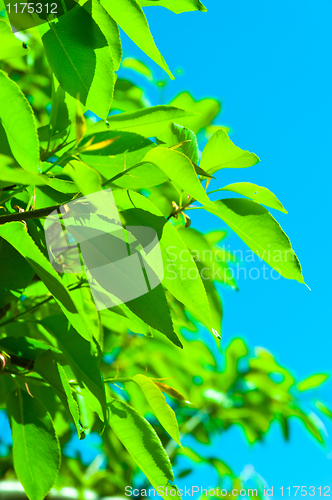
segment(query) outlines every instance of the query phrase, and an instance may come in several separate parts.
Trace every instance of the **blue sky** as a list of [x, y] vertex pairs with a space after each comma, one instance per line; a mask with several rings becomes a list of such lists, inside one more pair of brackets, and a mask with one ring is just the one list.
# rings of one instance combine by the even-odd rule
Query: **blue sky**
[[[288, 210], [288, 215], [277, 212], [273, 214], [288, 235], [301, 262], [305, 279], [312, 291], [296, 282], [281, 278], [277, 280], [239, 280], [240, 292], [226, 291], [222, 293], [224, 308], [223, 342], [228, 343], [234, 336], [243, 336], [251, 346], [264, 346], [299, 379], [318, 371], [329, 371], [331, 365], [330, 274], [329, 259], [331, 227], [329, 209], [330, 190], [326, 189], [330, 180], [331, 94], [331, 75], [330, 62], [332, 5], [330, 0], [269, 2], [261, 0], [247, 1], [206, 0], [207, 13], [191, 13], [176, 15], [161, 8], [145, 8], [152, 33], [171, 70], [182, 68], [185, 72], [167, 85], [165, 92], [166, 100], [187, 89], [195, 98], [214, 97], [223, 100], [223, 110], [217, 123], [226, 124], [232, 127], [231, 139], [240, 147], [255, 152], [261, 159], [261, 163], [249, 169], [231, 169], [220, 172], [215, 187], [241, 181], [253, 182], [267, 187], [274, 192]], [[216, 439], [215, 448], [223, 459], [239, 473], [245, 464], [252, 464], [268, 483], [276, 487], [294, 485], [332, 485], [332, 439], [328, 437], [326, 447], [318, 446], [298, 421], [291, 424], [291, 442], [284, 443], [279, 428], [273, 427], [264, 444], [249, 447], [239, 429], [234, 429]], [[195, 226], [203, 230], [221, 227], [221, 221], [194, 210], [191, 214]], [[147, 62], [147, 58], [124, 37], [124, 47], [128, 54]], [[331, 382], [327, 382], [318, 393], [332, 407]], [[245, 249], [239, 238], [230, 232], [228, 243], [235, 249]], [[196, 483], [199, 476], [213, 485], [214, 478], [206, 475], [206, 471], [197, 471]], [[331, 422], [324, 421], [329, 435], [332, 431]], [[154, 69], [159, 78], [164, 78], [162, 71]]]

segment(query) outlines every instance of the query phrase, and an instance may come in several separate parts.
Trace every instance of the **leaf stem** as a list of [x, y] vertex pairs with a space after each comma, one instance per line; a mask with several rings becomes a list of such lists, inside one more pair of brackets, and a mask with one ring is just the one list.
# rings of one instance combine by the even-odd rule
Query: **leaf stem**
[[104, 379], [104, 383], [110, 383], [114, 384], [118, 382], [130, 382], [134, 380], [130, 377], [119, 377], [117, 378], [112, 378]]
[[171, 213], [167, 218], [167, 220], [170, 220], [171, 217], [174, 217], [184, 211], [190, 204], [195, 202], [196, 200], [193, 198], [189, 197], [188, 201], [181, 207], [180, 207]]

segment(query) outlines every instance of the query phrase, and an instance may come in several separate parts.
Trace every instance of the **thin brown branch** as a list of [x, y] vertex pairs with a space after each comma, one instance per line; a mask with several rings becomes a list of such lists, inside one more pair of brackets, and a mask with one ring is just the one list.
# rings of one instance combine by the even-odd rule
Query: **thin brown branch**
[[8, 222], [19, 221], [25, 221], [29, 219], [40, 218], [48, 216], [51, 212], [59, 208], [59, 204], [54, 206], [48, 207], [41, 209], [24, 212], [14, 213], [0, 216], [0, 225]]

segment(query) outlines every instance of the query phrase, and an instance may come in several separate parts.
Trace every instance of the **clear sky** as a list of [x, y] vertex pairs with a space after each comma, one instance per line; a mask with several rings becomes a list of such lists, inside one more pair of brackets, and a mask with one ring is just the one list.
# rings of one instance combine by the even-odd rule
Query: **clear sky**
[[[305, 279], [312, 291], [296, 282], [281, 278], [277, 280], [239, 280], [240, 292], [223, 292], [224, 313], [223, 342], [228, 343], [234, 336], [243, 336], [251, 346], [264, 346], [272, 352], [280, 363], [289, 368], [300, 379], [319, 371], [329, 371], [331, 367], [331, 299], [329, 254], [331, 242], [330, 203], [331, 192], [329, 188], [331, 161], [331, 30], [332, 0], [302, 1], [231, 0], [204, 0], [209, 12], [176, 15], [162, 8], [153, 7], [145, 9], [156, 42], [172, 71], [182, 67], [185, 72], [168, 85], [165, 92], [166, 100], [187, 89], [195, 98], [214, 97], [223, 100], [223, 110], [217, 123], [230, 125], [232, 129], [231, 138], [240, 147], [255, 152], [261, 159], [261, 163], [251, 168], [223, 170], [218, 176], [218, 187], [233, 182], [246, 181], [265, 186], [274, 192], [288, 210], [288, 216], [277, 211], [273, 214], [287, 233], [301, 262]], [[234, 429], [218, 438], [214, 446], [222, 458], [239, 473], [245, 464], [252, 464], [268, 483], [276, 487], [294, 485], [332, 485], [332, 440], [328, 436], [326, 448], [316, 444], [298, 421], [291, 424], [291, 442], [284, 443], [279, 428], [273, 428], [264, 443], [249, 447], [239, 429]], [[214, 229], [223, 225], [217, 218], [192, 211], [193, 223], [200, 229]], [[332, 407], [331, 382], [327, 382], [318, 393]], [[132, 43], [124, 39], [124, 47], [129, 54], [148, 61]], [[199, 476], [204, 484], [215, 482], [203, 469], [196, 472], [195, 485]], [[230, 235], [228, 242], [234, 249], [246, 249], [236, 235]], [[324, 421], [328, 434], [332, 432], [331, 422]], [[155, 70], [158, 77], [163, 78], [162, 71]], [[248, 270], [257, 264], [247, 263]]]

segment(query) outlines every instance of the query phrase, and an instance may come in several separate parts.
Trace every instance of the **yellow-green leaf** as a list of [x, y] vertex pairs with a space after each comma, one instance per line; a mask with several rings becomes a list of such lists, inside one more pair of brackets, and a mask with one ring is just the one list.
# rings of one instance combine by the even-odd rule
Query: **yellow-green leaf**
[[35, 119], [33, 112], [27, 100], [17, 84], [9, 78], [7, 74], [0, 70], [0, 86], [1, 90], [0, 111], [0, 119], [5, 130], [12, 153], [14, 157], [22, 168], [30, 172], [39, 173], [39, 144]]
[[252, 166], [258, 163], [260, 160], [255, 154], [248, 151], [243, 150], [235, 145], [230, 139], [224, 130], [220, 129], [210, 138], [203, 151], [200, 164], [200, 167], [211, 174], [212, 174], [221, 169], [226, 168], [244, 168]]
[[195, 199], [203, 204], [213, 206], [213, 202], [210, 201], [199, 180], [192, 162], [183, 154], [175, 150], [168, 149], [161, 147], [157, 147], [148, 152], [144, 157], [143, 162], [151, 163], [158, 167], [171, 181]]
[[26, 55], [30, 52], [30, 48], [20, 41], [14, 34], [10, 26], [7, 22], [0, 18], [0, 38], [1, 42], [0, 49], [0, 60], [3, 60], [14, 57], [20, 57]]
[[69, 175], [75, 183], [84, 196], [101, 190], [101, 177], [99, 173], [94, 169], [83, 162], [78, 160], [73, 160], [65, 166], [62, 173]]
[[161, 391], [153, 381], [144, 375], [138, 374], [133, 377], [134, 382], [139, 386], [156, 417], [164, 428], [177, 444], [181, 445], [178, 425], [175, 414], [171, 407], [167, 403], [165, 398]]
[[101, 3], [106, 10], [124, 31], [134, 42], [142, 50], [163, 69], [166, 71], [170, 78], [174, 79], [174, 78], [162, 56], [156, 46], [150, 31], [146, 18], [142, 9], [137, 0], [119, 0], [115, 1], [111, 0], [101, 0]]
[[51, 417], [39, 401], [17, 387], [16, 390], [10, 393], [7, 399], [7, 408], [9, 415], [12, 432], [13, 442], [13, 458], [15, 471], [19, 480], [24, 488], [29, 500], [39, 500], [43, 499], [52, 487], [57, 476], [60, 464], [60, 448]]
[[[158, 436], [152, 426], [133, 408], [129, 405], [113, 398], [108, 400], [108, 423], [135, 461], [144, 474], [155, 488], [174, 489], [168, 482], [174, 480], [171, 464]], [[163, 496], [167, 497], [166, 492]]]
[[304, 284], [301, 267], [298, 259], [291, 246], [290, 240], [284, 232], [278, 223], [266, 209], [257, 203], [250, 200], [240, 199], [227, 199], [216, 201], [214, 207], [207, 206], [206, 209], [221, 218], [248, 246], [257, 255], [283, 276], [289, 279], [294, 279]]
[[327, 380], [328, 376], [327, 374], [315, 374], [305, 379], [299, 383], [297, 385], [298, 390], [303, 391], [304, 391], [315, 388], [319, 386], [324, 382]]
[[285, 213], [289, 213], [285, 209], [282, 204], [274, 194], [268, 189], [264, 187], [254, 184], [247, 182], [240, 182], [227, 185], [220, 189], [212, 191], [207, 194], [223, 191], [229, 191], [237, 193], [247, 197], [259, 203], [275, 209]]

